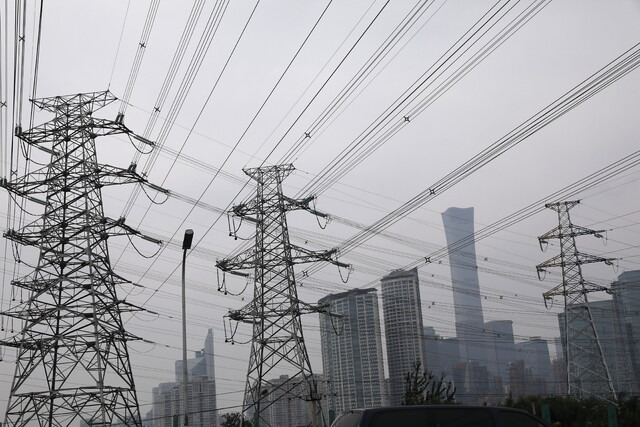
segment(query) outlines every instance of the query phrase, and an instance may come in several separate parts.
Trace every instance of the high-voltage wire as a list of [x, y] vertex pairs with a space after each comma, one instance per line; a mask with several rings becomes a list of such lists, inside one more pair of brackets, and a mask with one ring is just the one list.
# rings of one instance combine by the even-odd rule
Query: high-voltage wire
[[374, 54], [369, 57], [367, 61], [342, 89], [332, 101], [305, 131], [288, 151], [281, 159], [281, 163], [290, 162], [296, 157], [298, 152], [304, 148], [319, 133], [322, 128], [353, 95], [357, 90], [376, 69], [381, 66], [382, 62], [416, 24], [421, 17], [427, 12], [434, 1], [419, 1], [414, 6], [405, 16], [401, 22], [397, 25], [392, 33], [388, 35], [383, 44], [378, 47]]
[[[439, 76], [455, 63], [454, 57], [458, 54], [458, 59], [514, 8], [515, 4], [503, 11], [509, 3], [508, 1], [499, 6], [500, 1], [493, 5], [445, 54], [412, 85], [351, 144], [348, 148], [344, 150], [333, 163], [323, 169], [313, 182], [304, 187], [298, 194], [320, 192], [327, 188], [320, 186], [334, 184], [335, 179], [327, 179], [324, 175], [335, 169], [336, 165], [348, 158], [348, 154], [364, 142], [374, 137], [377, 145], [387, 140], [408, 122], [405, 115], [391, 131], [387, 129], [394, 117], [393, 113], [410, 102], [415, 101], [416, 93], [420, 94], [430, 86], [435, 75], [439, 72]], [[427, 9], [418, 8], [418, 3], [405, 17], [383, 44], [334, 100], [321, 116], [295, 144], [284, 159], [296, 152], [298, 146], [307, 144], [307, 142], [345, 100], [347, 95], [351, 97], [357, 88], [396, 44], [417, 21]], [[529, 7], [510, 22], [508, 26], [491, 39], [484, 48], [461, 66], [464, 72], [458, 72], [451, 81], [456, 82], [466, 73], [500, 45], [534, 16], [547, 4], [549, 0], [542, 0]], [[268, 158], [282, 142], [284, 138], [324, 87], [323, 85], [269, 154]], [[431, 6], [430, 2], [422, 2], [420, 7]], [[381, 131], [385, 135], [382, 139], [377, 136]], [[441, 87], [437, 93], [442, 93]]]
[[[161, 128], [158, 135], [155, 139], [159, 147], [163, 146], [174, 125], [175, 121], [183, 106], [209, 49], [216, 35], [228, 5], [228, 0], [218, 0], [214, 6], [185, 73], [180, 83], [166, 119]], [[159, 152], [155, 151], [147, 160], [141, 173], [148, 175], [156, 161]], [[123, 210], [123, 215], [127, 217], [140, 190], [135, 188]], [[171, 68], [163, 85], [163, 91], [173, 82], [174, 74], [177, 70]], [[184, 40], [190, 39], [191, 33], [185, 33], [181, 39], [177, 52], [185, 51], [186, 47]], [[182, 54], [178, 54], [173, 57], [172, 67], [182, 61]], [[154, 124], [158, 114], [150, 116], [149, 122]], [[137, 152], [132, 163], [137, 164], [140, 156]], [[160, 107], [157, 105], [153, 108], [160, 112]], [[144, 134], [146, 139], [151, 135]], [[166, 93], [161, 90], [161, 94]]]
[[340, 247], [340, 251], [347, 252], [375, 235], [380, 231], [388, 227], [452, 187], [541, 129], [598, 93], [616, 81], [637, 68], [640, 64], [640, 43], [634, 46], [543, 109], [469, 160], [427, 188], [399, 207], [371, 225], [367, 230], [358, 233], [345, 241]]
[[[191, 88], [197, 74], [209, 48], [215, 36], [228, 5], [228, 0], [217, 1], [211, 12], [186, 73], [181, 82], [176, 95], [170, 107], [169, 114], [160, 131], [158, 138], [158, 148], [162, 150], [165, 141], [170, 132]], [[171, 64], [169, 71], [166, 76], [155, 106], [154, 111], [148, 122], [145, 131], [145, 138], [151, 133], [174, 80], [179, 66], [182, 61], [201, 11], [202, 6], [198, 7], [194, 4]], [[141, 189], [134, 189], [123, 209], [123, 215], [131, 211]], [[159, 151], [158, 149], [145, 165], [144, 173], [148, 174], [157, 159]], [[246, 23], [241, 34], [236, 42], [236, 47], [242, 37], [258, 5], [258, 1]], [[148, 206], [140, 222], [144, 220], [149, 210]], [[139, 160], [137, 154], [133, 161], [133, 165]], [[160, 185], [165, 185], [167, 174]], [[235, 47], [230, 56], [234, 54]], [[120, 261], [119, 257], [116, 264]]]
[[[477, 242], [514, 225], [544, 210], [542, 206], [550, 201], [569, 198], [595, 187], [627, 171], [640, 165], [640, 150], [623, 157], [616, 161], [565, 187], [551, 194], [532, 203], [505, 217], [450, 245], [430, 253], [415, 261], [404, 266], [403, 269], [411, 269], [422, 265], [436, 263], [448, 257], [450, 253], [458, 252], [472, 243]], [[314, 273], [315, 269], [310, 269], [309, 274]], [[378, 281], [369, 283], [369, 285], [374, 285]]]
[[[275, 90], [282, 78], [289, 68], [291, 64], [302, 48], [306, 43], [310, 36], [331, 3], [331, 2], [328, 3], [320, 17], [316, 22], [298, 50], [296, 54], [285, 70], [272, 90], [265, 100], [262, 105], [265, 105], [271, 95]], [[230, 60], [244, 33], [259, 3], [258, 2], [253, 10], [251, 15], [247, 21], [245, 26], [235, 44], [234, 48], [228, 58], [223, 69], [209, 95], [206, 101], [208, 101], [217, 85], [217, 82], [220, 78]], [[380, 15], [380, 14], [389, 2], [387, 1], [383, 7], [374, 18], [361, 35], [358, 40], [342, 60], [340, 64], [344, 63], [346, 59], [364, 35], [370, 28]], [[227, 162], [242, 140], [241, 137], [235, 144], [231, 151], [224, 160], [218, 171], [221, 171], [224, 166]], [[209, 182], [196, 201], [200, 201], [218, 176], [217, 172]], [[213, 222], [209, 228], [204, 234], [203, 237], [204, 238], [223, 215], [219, 215]], [[231, 208], [234, 202], [233, 199], [225, 209], [225, 211]], [[245, 189], [248, 184], [248, 181], [238, 193], [236, 197]], [[202, 108], [198, 116], [199, 119], [204, 108]], [[339, 67], [339, 65], [332, 74], [332, 77]], [[194, 209], [192, 209], [187, 216], [188, 217]], [[261, 164], [265, 164], [264, 160]], [[196, 246], [199, 244], [196, 241]], [[328, 81], [324, 83], [326, 85]]]
[[136, 53], [130, 72], [124, 91], [120, 104], [119, 114], [124, 115], [136, 82], [148, 43], [151, 32], [152, 31], [159, 6], [160, 0], [152, 0], [149, 7]]
[[449, 69], [462, 60], [468, 52], [517, 6], [517, 2], [510, 5], [508, 1], [498, 6], [500, 2], [496, 4], [464, 34], [427, 70], [382, 113], [353, 141], [301, 191], [319, 195], [340, 179], [419, 115], [425, 108], [436, 100], [530, 20], [547, 4], [549, 0], [542, 0], [532, 4], [513, 19], [481, 48], [455, 70], [445, 81], [434, 88], [422, 102], [419, 97], [428, 89], [436, 84], [438, 78], [442, 77]]
[[551, 201], [570, 198], [605, 182], [617, 176], [622, 173], [640, 165], [640, 151], [636, 151], [600, 169], [577, 181], [545, 197], [540, 199], [517, 211], [479, 230], [473, 234], [437, 251], [427, 254], [424, 259], [411, 264], [405, 268], [412, 268], [428, 261], [429, 263], [436, 262], [446, 257], [452, 252], [457, 252], [470, 244], [481, 240], [507, 228], [544, 210], [544, 204]]

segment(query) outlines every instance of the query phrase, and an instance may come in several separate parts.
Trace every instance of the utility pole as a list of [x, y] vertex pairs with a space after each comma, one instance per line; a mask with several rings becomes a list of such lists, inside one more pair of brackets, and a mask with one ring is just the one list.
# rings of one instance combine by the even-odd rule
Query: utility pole
[[[302, 399], [312, 402], [311, 418], [313, 425], [317, 425], [317, 416], [322, 413], [316, 381], [313, 375], [303, 335], [301, 315], [323, 311], [325, 307], [308, 304], [298, 300], [294, 264], [314, 262], [327, 262], [342, 267], [350, 267], [333, 259], [337, 250], [314, 252], [290, 243], [286, 217], [287, 211], [304, 210], [318, 216], [327, 217], [309, 206], [314, 197], [298, 200], [284, 196], [282, 190], [282, 182], [294, 169], [293, 165], [287, 164], [243, 170], [246, 174], [257, 182], [256, 198], [251, 202], [232, 207], [232, 214], [255, 224], [255, 246], [239, 255], [218, 261], [217, 266], [221, 271], [249, 276], [237, 270], [253, 269], [254, 275], [254, 299], [244, 307], [228, 313], [228, 319], [253, 325], [252, 343], [243, 406], [245, 413], [253, 409], [258, 426], [254, 422], [254, 427], [267, 427], [271, 425], [264, 411], [280, 399]], [[287, 372], [290, 376], [287, 381], [271, 382], [268, 377]], [[291, 381], [301, 383], [296, 387], [291, 387]]]
[[13, 286], [27, 291], [28, 297], [14, 304], [2, 314], [22, 321], [20, 330], [0, 344], [17, 348], [15, 372], [11, 386], [5, 421], [7, 426], [67, 426], [82, 422], [92, 426], [107, 426], [119, 423], [131, 426], [141, 426], [137, 395], [126, 342], [138, 338], [125, 331], [120, 313], [141, 310], [116, 296], [116, 285], [129, 283], [111, 269], [107, 241], [110, 236], [135, 235], [156, 243], [160, 242], [142, 235], [126, 225], [124, 217], [116, 220], [104, 216], [101, 188], [108, 185], [139, 183], [161, 191], [135, 172], [135, 164], [126, 169], [97, 163], [95, 139], [100, 136], [122, 134], [149, 145], [153, 144], [133, 134], [123, 123], [121, 115], [114, 121], [95, 118], [92, 113], [117, 99], [107, 91], [46, 98], [33, 101], [36, 106], [56, 115], [52, 120], [26, 131], [16, 128], [16, 136], [25, 143], [50, 155], [50, 164], [18, 178], [0, 183], [12, 194], [44, 207], [44, 215], [18, 230], [9, 229], [3, 235], [16, 243], [39, 248], [39, 256], [36, 268], [24, 277], [12, 281]]
[[587, 295], [592, 292], [607, 291], [605, 287], [584, 280], [581, 265], [591, 263], [604, 262], [610, 265], [613, 260], [582, 253], [578, 251], [575, 240], [576, 236], [593, 235], [600, 237], [603, 230], [596, 231], [572, 224], [569, 212], [579, 201], [564, 202], [547, 204], [544, 206], [558, 213], [559, 226], [539, 237], [540, 248], [551, 239], [560, 239], [560, 254], [536, 266], [539, 275], [551, 267], [561, 267], [563, 280], [561, 284], [542, 294], [546, 302], [556, 296], [562, 296], [564, 300], [564, 322], [562, 329], [565, 357], [567, 391], [568, 395], [579, 399], [592, 396], [614, 403], [618, 400], [594, 322]]

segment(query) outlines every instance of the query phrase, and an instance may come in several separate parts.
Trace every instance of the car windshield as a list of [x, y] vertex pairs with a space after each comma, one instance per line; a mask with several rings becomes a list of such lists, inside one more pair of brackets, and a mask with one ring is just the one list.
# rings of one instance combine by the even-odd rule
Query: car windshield
[[333, 423], [330, 427], [358, 427], [359, 421], [360, 421], [361, 413], [359, 412], [347, 412], [349, 413], [344, 413], [339, 416]]

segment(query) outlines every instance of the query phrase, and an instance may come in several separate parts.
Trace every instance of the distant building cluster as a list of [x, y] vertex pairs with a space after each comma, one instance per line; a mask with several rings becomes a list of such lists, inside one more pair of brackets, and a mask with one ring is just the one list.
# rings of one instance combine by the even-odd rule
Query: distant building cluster
[[[627, 395], [640, 393], [640, 270], [635, 270], [622, 273], [610, 288], [611, 299], [589, 302], [589, 307], [593, 321], [605, 358], [614, 389], [618, 394]], [[579, 388], [583, 390], [586, 397], [608, 387], [602, 379], [590, 376], [588, 372], [580, 372], [581, 383]], [[565, 323], [565, 313], [559, 313], [558, 319], [563, 344], [566, 332]], [[584, 309], [580, 304], [567, 309], [569, 316], [573, 310]], [[560, 356], [566, 355], [566, 349], [563, 345]], [[576, 329], [587, 325], [575, 325]], [[560, 372], [565, 375], [566, 368]]]
[[[448, 246], [455, 249], [450, 255], [456, 337], [445, 337], [438, 334], [433, 326], [423, 324], [420, 283], [417, 269], [393, 271], [381, 278], [380, 288], [356, 289], [325, 296], [318, 303], [325, 308], [320, 316], [321, 347], [323, 374], [315, 376], [325, 420], [332, 421], [339, 412], [351, 409], [401, 404], [404, 396], [406, 375], [418, 362], [437, 377], [444, 374], [446, 381], [452, 381], [456, 388], [456, 402], [471, 404], [498, 404], [509, 396], [566, 394], [566, 374], [564, 335], [556, 340], [556, 359], [551, 359], [548, 341], [539, 336], [514, 338], [512, 320], [484, 320], [473, 237], [473, 209], [450, 208], [442, 214]], [[612, 299], [590, 303], [590, 308], [617, 393], [640, 393], [640, 270], [622, 273], [610, 287]], [[262, 418], [272, 426], [289, 427], [310, 425], [314, 404], [302, 378], [276, 373], [267, 383], [265, 399], [261, 402]], [[188, 361], [191, 426], [220, 426], [216, 405], [213, 353], [213, 331], [209, 330], [203, 349]], [[182, 361], [175, 361], [175, 382], [163, 383], [153, 389], [153, 409], [146, 415], [145, 426], [174, 427], [177, 414], [182, 414]], [[564, 331], [565, 314], [561, 312], [558, 317], [561, 335]], [[588, 375], [580, 387], [588, 393], [590, 388]], [[386, 376], [382, 346], [386, 347]], [[603, 385], [594, 382], [591, 386], [595, 389]], [[568, 313], [580, 307], [568, 307]]]
[[[556, 347], [557, 358], [551, 359], [548, 340], [538, 337], [514, 337], [512, 320], [484, 320], [473, 238], [473, 209], [450, 208], [442, 214], [448, 246], [455, 249], [449, 255], [453, 292], [456, 337], [441, 337], [433, 326], [423, 325], [418, 269], [394, 271], [383, 277], [380, 284], [383, 320], [379, 318], [377, 289], [357, 289], [326, 296], [319, 301], [327, 304], [331, 316], [321, 315], [321, 343], [328, 409], [331, 414], [354, 408], [401, 404], [404, 394], [405, 376], [417, 361], [438, 377], [443, 373], [456, 386], [456, 401], [469, 404], [500, 403], [508, 396], [565, 394], [566, 390], [566, 372], [563, 359], [563, 345]], [[640, 271], [624, 272], [611, 286], [612, 300], [590, 303], [594, 319], [617, 393], [639, 393], [640, 378]], [[383, 338], [386, 346], [388, 376], [384, 379]], [[563, 330], [564, 314], [559, 314], [560, 329]], [[382, 321], [384, 325], [384, 338], [381, 332]]]
[[[279, 426], [286, 427], [307, 426], [312, 425], [312, 413], [316, 413], [313, 405], [319, 403], [309, 399], [308, 382], [300, 376], [291, 377], [287, 375], [280, 375], [279, 377], [267, 380], [267, 386], [262, 390], [265, 390], [265, 396], [261, 403], [261, 420], [265, 420], [269, 426]], [[323, 386], [324, 382], [323, 375], [313, 374], [314, 378], [318, 387], [318, 396], [325, 396], [326, 392]], [[250, 420], [254, 420], [254, 413], [251, 408], [245, 416]], [[321, 403], [325, 419], [327, 419], [326, 407]]]
[[[195, 357], [187, 360], [188, 376], [188, 404], [189, 426], [198, 427], [216, 427], [220, 425], [216, 401], [216, 389], [214, 355], [214, 343], [213, 330], [209, 328], [202, 350], [196, 352]], [[143, 421], [146, 427], [173, 427], [183, 424], [183, 388], [182, 384], [183, 372], [183, 361], [178, 359], [175, 363], [175, 382], [162, 383], [152, 389], [152, 408], [146, 415]]]

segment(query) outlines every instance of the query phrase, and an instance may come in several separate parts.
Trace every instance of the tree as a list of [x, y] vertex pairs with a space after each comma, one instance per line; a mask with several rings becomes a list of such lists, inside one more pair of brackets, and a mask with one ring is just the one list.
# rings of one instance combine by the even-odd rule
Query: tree
[[240, 412], [233, 412], [231, 413], [226, 413], [222, 415], [222, 422], [221, 427], [252, 427], [252, 421], [246, 420]]
[[[608, 409], [609, 403], [593, 398], [579, 400], [566, 396], [553, 396], [549, 397], [535, 396], [521, 396], [516, 399], [510, 397], [504, 402], [503, 406], [521, 409], [530, 412], [537, 411], [538, 415], [542, 404], [549, 404], [552, 423], [563, 427], [580, 427], [584, 426], [599, 427], [606, 427], [610, 425], [608, 419]], [[621, 394], [617, 409], [617, 426], [640, 426], [640, 396], [625, 396]]]
[[409, 405], [438, 404], [451, 404], [455, 403], [455, 395], [456, 389], [450, 381], [446, 381], [446, 374], [443, 372], [437, 380], [435, 376], [431, 371], [422, 369], [421, 361], [417, 360], [414, 364], [412, 370], [405, 374], [405, 391], [402, 405]]

